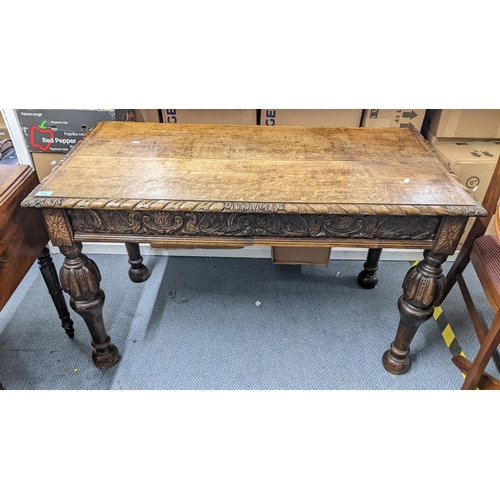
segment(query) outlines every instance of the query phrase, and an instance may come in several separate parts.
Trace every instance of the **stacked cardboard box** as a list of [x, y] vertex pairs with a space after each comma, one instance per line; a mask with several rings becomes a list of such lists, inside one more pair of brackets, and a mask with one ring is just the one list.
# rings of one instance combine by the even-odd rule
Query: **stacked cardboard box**
[[51, 172], [64, 157], [67, 153], [31, 153], [32, 158], [34, 167], [37, 175], [40, 182]]
[[[448, 163], [453, 171], [464, 185], [478, 201], [482, 202], [498, 158], [500, 154], [500, 109], [429, 109], [426, 113], [422, 128], [422, 134], [431, 144], [441, 158]], [[470, 220], [467, 225], [458, 247], [462, 245], [474, 221]], [[494, 234], [494, 224], [492, 221], [487, 230], [487, 234]]]
[[422, 126], [426, 110], [424, 109], [402, 109], [398, 110], [390, 109], [364, 109], [361, 122], [361, 126], [370, 128], [385, 127], [408, 128], [410, 124], [420, 131]]
[[[450, 142], [435, 142], [432, 146], [441, 158], [450, 165], [451, 169], [461, 182], [478, 201], [482, 202], [493, 173], [496, 163], [500, 155], [500, 141], [460, 141]], [[473, 218], [468, 223], [459, 244], [461, 246], [473, 223]], [[492, 219], [488, 228], [486, 234], [495, 234], [494, 220]]]
[[257, 111], [252, 109], [241, 109], [237, 110], [227, 109], [217, 109], [213, 110], [207, 109], [167, 109], [162, 111], [163, 123], [196, 124], [222, 124], [245, 125], [257, 125]]
[[338, 110], [326, 109], [313, 109], [315, 110], [299, 109], [295, 110], [291, 109], [262, 109], [260, 115], [260, 124], [264, 126], [318, 126], [341, 127], [359, 127], [361, 122], [362, 110], [358, 110], [342, 109]]
[[468, 109], [432, 109], [427, 110], [422, 128], [422, 134], [430, 143], [446, 141], [466, 140], [492, 140], [500, 138], [500, 109], [488, 109], [484, 110]]
[[160, 119], [161, 111], [157, 109], [133, 109], [134, 113], [135, 121], [140, 122], [154, 122], [159, 123]]

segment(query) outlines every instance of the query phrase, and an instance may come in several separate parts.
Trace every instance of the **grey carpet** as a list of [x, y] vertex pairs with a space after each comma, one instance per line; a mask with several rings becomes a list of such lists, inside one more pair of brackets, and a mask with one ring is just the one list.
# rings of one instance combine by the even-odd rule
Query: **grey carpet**
[[[459, 389], [463, 380], [433, 318], [424, 324], [417, 333], [411, 349], [412, 367], [406, 375], [393, 376], [382, 368], [381, 357], [394, 338], [399, 317], [396, 305], [409, 262], [380, 261], [379, 285], [373, 290], [360, 289], [355, 280], [362, 267], [361, 261], [331, 261], [328, 268], [301, 266], [278, 266], [266, 259], [171, 257], [146, 257], [145, 262], [152, 270], [152, 277], [142, 285], [129, 281], [127, 256], [90, 255], [100, 267], [105, 294], [104, 318], [108, 332], [123, 357], [115, 367], [99, 371], [91, 362], [90, 336], [82, 319], [71, 310], [75, 326], [75, 339], [69, 340], [63, 331], [36, 264], [32, 268], [0, 315], [0, 380], [6, 389], [261, 389], [357, 390]], [[467, 357], [477, 353], [478, 343], [457, 287], [442, 306]], [[491, 322], [493, 314], [471, 267], [465, 275], [484, 320]], [[487, 368], [492, 375], [500, 376], [492, 361]], [[62, 263], [62, 256], [56, 253], [54, 260], [58, 269]]]

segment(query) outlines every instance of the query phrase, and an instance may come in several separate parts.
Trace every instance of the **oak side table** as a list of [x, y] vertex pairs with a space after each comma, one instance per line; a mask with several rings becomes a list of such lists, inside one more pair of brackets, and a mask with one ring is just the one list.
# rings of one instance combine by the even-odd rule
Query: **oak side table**
[[409, 346], [419, 326], [433, 315], [434, 306], [440, 303], [445, 281], [441, 265], [456, 249], [468, 218], [487, 215], [484, 208], [473, 198], [415, 129], [379, 128], [277, 127], [218, 125], [191, 125], [119, 122], [100, 122], [24, 201], [22, 206], [41, 208], [50, 239], [66, 257], [59, 274], [63, 288], [71, 296], [70, 305], [85, 320], [92, 338], [94, 364], [101, 368], [110, 367], [119, 360], [119, 353], [107, 334], [102, 317], [104, 298], [97, 265], [82, 252], [82, 242], [124, 242], [129, 253], [130, 277], [135, 281], [142, 281], [150, 275], [139, 252], [139, 243], [199, 246], [363, 247], [369, 249], [366, 262], [357, 282], [367, 288], [374, 286], [378, 261], [382, 248], [423, 249], [423, 260], [409, 270], [403, 281], [403, 293], [398, 302], [400, 317], [395, 339], [383, 356], [383, 365], [390, 373], [401, 374], [409, 369]]

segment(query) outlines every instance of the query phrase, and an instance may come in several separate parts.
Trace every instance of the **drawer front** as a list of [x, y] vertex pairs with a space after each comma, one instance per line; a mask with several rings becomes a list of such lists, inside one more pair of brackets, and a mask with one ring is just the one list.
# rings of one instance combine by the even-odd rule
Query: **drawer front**
[[441, 219], [437, 216], [422, 217], [418, 216], [388, 216], [285, 214], [228, 213], [196, 212], [130, 211], [105, 210], [68, 210], [75, 232], [116, 234], [125, 235], [147, 235], [156, 236], [169, 235], [184, 236], [271, 237], [342, 239], [348, 238], [361, 239], [391, 239], [432, 240], [437, 233]]

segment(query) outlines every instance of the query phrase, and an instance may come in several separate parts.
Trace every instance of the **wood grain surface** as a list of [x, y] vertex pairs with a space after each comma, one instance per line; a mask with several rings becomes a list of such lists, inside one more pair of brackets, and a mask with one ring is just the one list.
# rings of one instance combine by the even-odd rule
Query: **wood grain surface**
[[38, 181], [35, 171], [32, 167], [24, 165], [3, 165], [0, 169], [0, 310], [1, 310], [26, 274], [48, 241], [48, 236], [45, 230], [40, 210], [22, 208], [20, 204], [25, 197], [37, 185]]
[[[482, 207], [447, 169], [418, 133], [408, 129], [384, 128], [271, 127], [219, 125], [171, 125], [155, 123], [102, 122], [92, 131], [59, 168], [55, 169], [38, 190], [49, 194], [38, 197], [34, 191], [26, 206], [55, 206], [63, 208], [92, 206], [107, 209], [133, 205], [133, 201], [143, 202], [159, 200], [163, 203], [162, 210], [174, 210], [180, 208], [167, 203], [189, 203], [248, 204], [251, 212], [261, 205], [262, 211], [291, 211], [307, 213], [307, 207], [327, 206], [322, 212], [333, 213], [328, 206], [361, 205], [374, 207], [375, 212], [387, 213], [387, 206], [440, 207], [461, 207], [461, 215], [479, 215]], [[295, 205], [291, 209], [275, 206], [280, 204]], [[346, 208], [348, 213], [357, 209]]]

